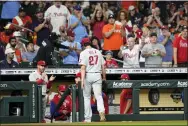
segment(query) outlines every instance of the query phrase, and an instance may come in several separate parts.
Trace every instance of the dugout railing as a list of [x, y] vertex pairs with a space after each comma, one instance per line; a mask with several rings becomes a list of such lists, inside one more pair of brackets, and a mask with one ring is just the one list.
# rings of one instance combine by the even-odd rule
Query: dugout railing
[[[23, 82], [19, 81], [1, 81], [0, 84], [0, 122], [1, 124], [6, 123], [37, 123], [41, 122], [42, 118], [42, 93], [42, 88], [34, 82], [30, 82], [26, 81]], [[76, 101], [76, 94], [77, 88], [76, 90], [76, 85], [71, 85], [71, 91], [69, 87], [67, 90], [68, 94], [62, 95], [62, 97], [66, 97], [69, 93], [70, 92], [72, 92], [72, 103], [73, 101], [72, 108], [73, 113], [72, 115], [72, 119], [74, 123], [76, 120], [76, 113], [75, 115], [76, 109], [76, 103], [73, 102]], [[13, 103], [16, 105], [16, 108], [20, 108], [20, 115], [16, 115], [18, 114], [16, 110], [15, 111], [15, 115], [11, 115], [10, 112], [12, 107], [9, 105]], [[15, 92], [19, 95], [11, 96], [11, 92]], [[18, 106], [15, 104], [19, 104], [19, 106]], [[20, 95], [20, 92], [21, 92], [22, 95]], [[63, 101], [62, 102], [65, 100], [63, 99], [62, 98]], [[21, 107], [20, 105], [21, 103]]]
[[[187, 80], [131, 80], [127, 81], [115, 80], [108, 80], [107, 83], [106, 88], [115, 90], [118, 89], [132, 88], [133, 92], [132, 99], [133, 110], [133, 114], [110, 114], [106, 115], [107, 120], [110, 121], [150, 121], [173, 120], [188, 120], [188, 85]], [[183, 114], [165, 114], [167, 113], [159, 114], [140, 114], [139, 103], [139, 95], [140, 89], [148, 89], [146, 88], [151, 89], [151, 88], [158, 89], [172, 89], [179, 88], [183, 89], [184, 96], [183, 94], [184, 107]], [[81, 101], [79, 105], [79, 121], [82, 121], [84, 118], [83, 100], [83, 96], [80, 96], [81, 94], [79, 96], [79, 101]], [[93, 115], [92, 117], [92, 121], [99, 121], [99, 115]], [[79, 86], [78, 90], [80, 90], [77, 92], [82, 92], [82, 90], [80, 86]], [[75, 115], [75, 112], [73, 112], [73, 115]], [[75, 120], [74, 120], [72, 121], [77, 121]]]
[[[132, 88], [133, 90], [133, 114], [128, 115], [118, 114], [112, 114], [106, 115], [107, 121], [141, 121], [148, 120], [146, 121], [153, 120], [187, 120], [188, 118], [188, 85], [187, 80], [132, 80], [126, 81], [112, 80], [108, 80], [106, 86], [107, 89], [112, 89], [114, 90], [119, 89]], [[41, 122], [41, 106], [42, 97], [41, 94], [41, 87], [36, 85], [38, 84], [33, 82], [29, 82], [1, 81], [0, 84], [1, 97], [0, 104], [1, 108], [0, 119], [1, 123], [26, 123], [30, 122], [34, 123]], [[155, 88], [162, 89], [160, 88], [166, 89], [179, 88], [183, 89], [184, 97], [183, 95], [184, 105], [184, 110], [183, 114], [140, 114], [139, 107], [139, 95], [140, 89], [144, 89], [147, 88]], [[83, 93], [80, 85], [79, 83], [78, 90], [75, 84], [71, 86], [72, 98], [72, 122], [83, 121], [84, 117], [84, 104]], [[23, 114], [20, 116], [10, 116], [8, 112], [9, 112], [9, 104], [12, 102], [21, 102], [24, 104], [23, 107]], [[15, 90], [19, 90], [29, 92], [27, 93], [23, 93], [23, 96], [14, 96], [12, 97], [4, 96], [4, 90], [6, 95], [6, 91], [13, 91]], [[79, 120], [76, 120], [76, 99], [77, 95], [79, 99]], [[93, 115], [92, 120], [93, 121], [99, 121], [99, 116], [97, 115]]]
[[[0, 84], [0, 122], [3, 123], [34, 123], [41, 122], [41, 116], [42, 109], [41, 111], [42, 94], [42, 90], [41, 86], [38, 86], [35, 82], [31, 82], [11, 81], [1, 81]], [[13, 115], [10, 113], [11, 109], [11, 104], [12, 104], [17, 107], [20, 108], [20, 115], [17, 115], [19, 113], [14, 113], [15, 115]], [[23, 95], [17, 95], [11, 96], [10, 93], [12, 92], [15, 91], [19, 94], [21, 93]], [[19, 112], [17, 111], [15, 110], [15, 112]], [[19, 106], [16, 105], [19, 104]]]

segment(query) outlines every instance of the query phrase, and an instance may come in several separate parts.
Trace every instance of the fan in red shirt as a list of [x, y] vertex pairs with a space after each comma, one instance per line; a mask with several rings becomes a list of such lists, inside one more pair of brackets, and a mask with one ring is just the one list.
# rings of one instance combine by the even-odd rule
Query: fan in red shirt
[[[28, 28], [29, 26], [32, 22], [32, 21], [31, 17], [26, 15], [25, 9], [22, 7], [19, 9], [19, 13], [18, 16], [17, 16], [13, 18], [12, 23], [17, 25], [20, 26]], [[11, 24], [10, 28], [13, 29], [18, 30], [22, 29], [18, 27]], [[23, 31], [25, 31], [24, 28]]]
[[105, 52], [106, 56], [106, 60], [105, 67], [108, 68], [118, 68], [118, 65], [116, 61], [112, 59], [113, 53], [112, 51], [107, 51]]
[[188, 63], [188, 42], [187, 38], [188, 36], [187, 31], [188, 33], [187, 28], [187, 26], [183, 26], [182, 32], [176, 37], [173, 43], [174, 57], [174, 67], [186, 67]]
[[[132, 109], [132, 89], [123, 89], [120, 95], [120, 114], [132, 114], [133, 110]], [[128, 74], [122, 74], [121, 76], [121, 80], [127, 81], [125, 80], [130, 80], [130, 78]]]
[[10, 24], [8, 24], [4, 27], [4, 31], [0, 32], [0, 39], [1, 43], [3, 43], [5, 45], [9, 43], [9, 40], [12, 35], [12, 31], [13, 32], [10, 28], [9, 30]]
[[[71, 111], [72, 103], [72, 99], [70, 95], [68, 95], [59, 109], [55, 114], [54, 116], [55, 120], [67, 120], [70, 115]], [[58, 94], [56, 94], [51, 102], [50, 106], [51, 108], [51, 114], [53, 113], [56, 107], [60, 100], [62, 95], [65, 91], [67, 87], [65, 86], [67, 85], [59, 85], [58, 90]]]

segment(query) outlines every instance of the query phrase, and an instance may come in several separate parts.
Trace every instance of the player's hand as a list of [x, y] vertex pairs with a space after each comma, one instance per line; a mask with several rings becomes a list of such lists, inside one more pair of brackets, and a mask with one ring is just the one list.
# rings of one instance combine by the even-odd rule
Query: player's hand
[[52, 75], [49, 80], [50, 81], [54, 81], [56, 77], [57, 76]]
[[81, 88], [83, 89], [85, 85], [83, 81], [81, 81]]
[[67, 110], [63, 110], [62, 113], [66, 115], [68, 112]]

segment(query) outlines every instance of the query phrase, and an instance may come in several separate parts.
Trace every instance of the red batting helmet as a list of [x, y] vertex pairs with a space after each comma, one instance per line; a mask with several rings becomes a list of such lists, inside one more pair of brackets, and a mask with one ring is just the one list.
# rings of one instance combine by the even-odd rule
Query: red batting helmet
[[90, 39], [88, 38], [83, 38], [81, 42], [82, 46], [83, 45], [86, 43], [90, 43]]
[[121, 77], [121, 79], [125, 79], [130, 80], [130, 78], [128, 74], [122, 74]]
[[46, 62], [42, 60], [41, 60], [37, 62], [37, 65], [44, 66], [46, 66]]
[[79, 77], [81, 78], [81, 72], [79, 72], [76, 74], [76, 78]]
[[58, 91], [62, 92], [66, 90], [67, 86], [66, 88], [66, 85], [62, 84], [64, 85], [59, 85], [58, 87]]

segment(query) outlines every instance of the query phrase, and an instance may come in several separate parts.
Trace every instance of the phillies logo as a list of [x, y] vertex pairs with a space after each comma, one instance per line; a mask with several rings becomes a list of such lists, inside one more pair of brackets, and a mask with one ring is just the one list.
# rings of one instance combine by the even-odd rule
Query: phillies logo
[[135, 54], [133, 54], [125, 53], [124, 56], [126, 58], [131, 58], [135, 57]]

